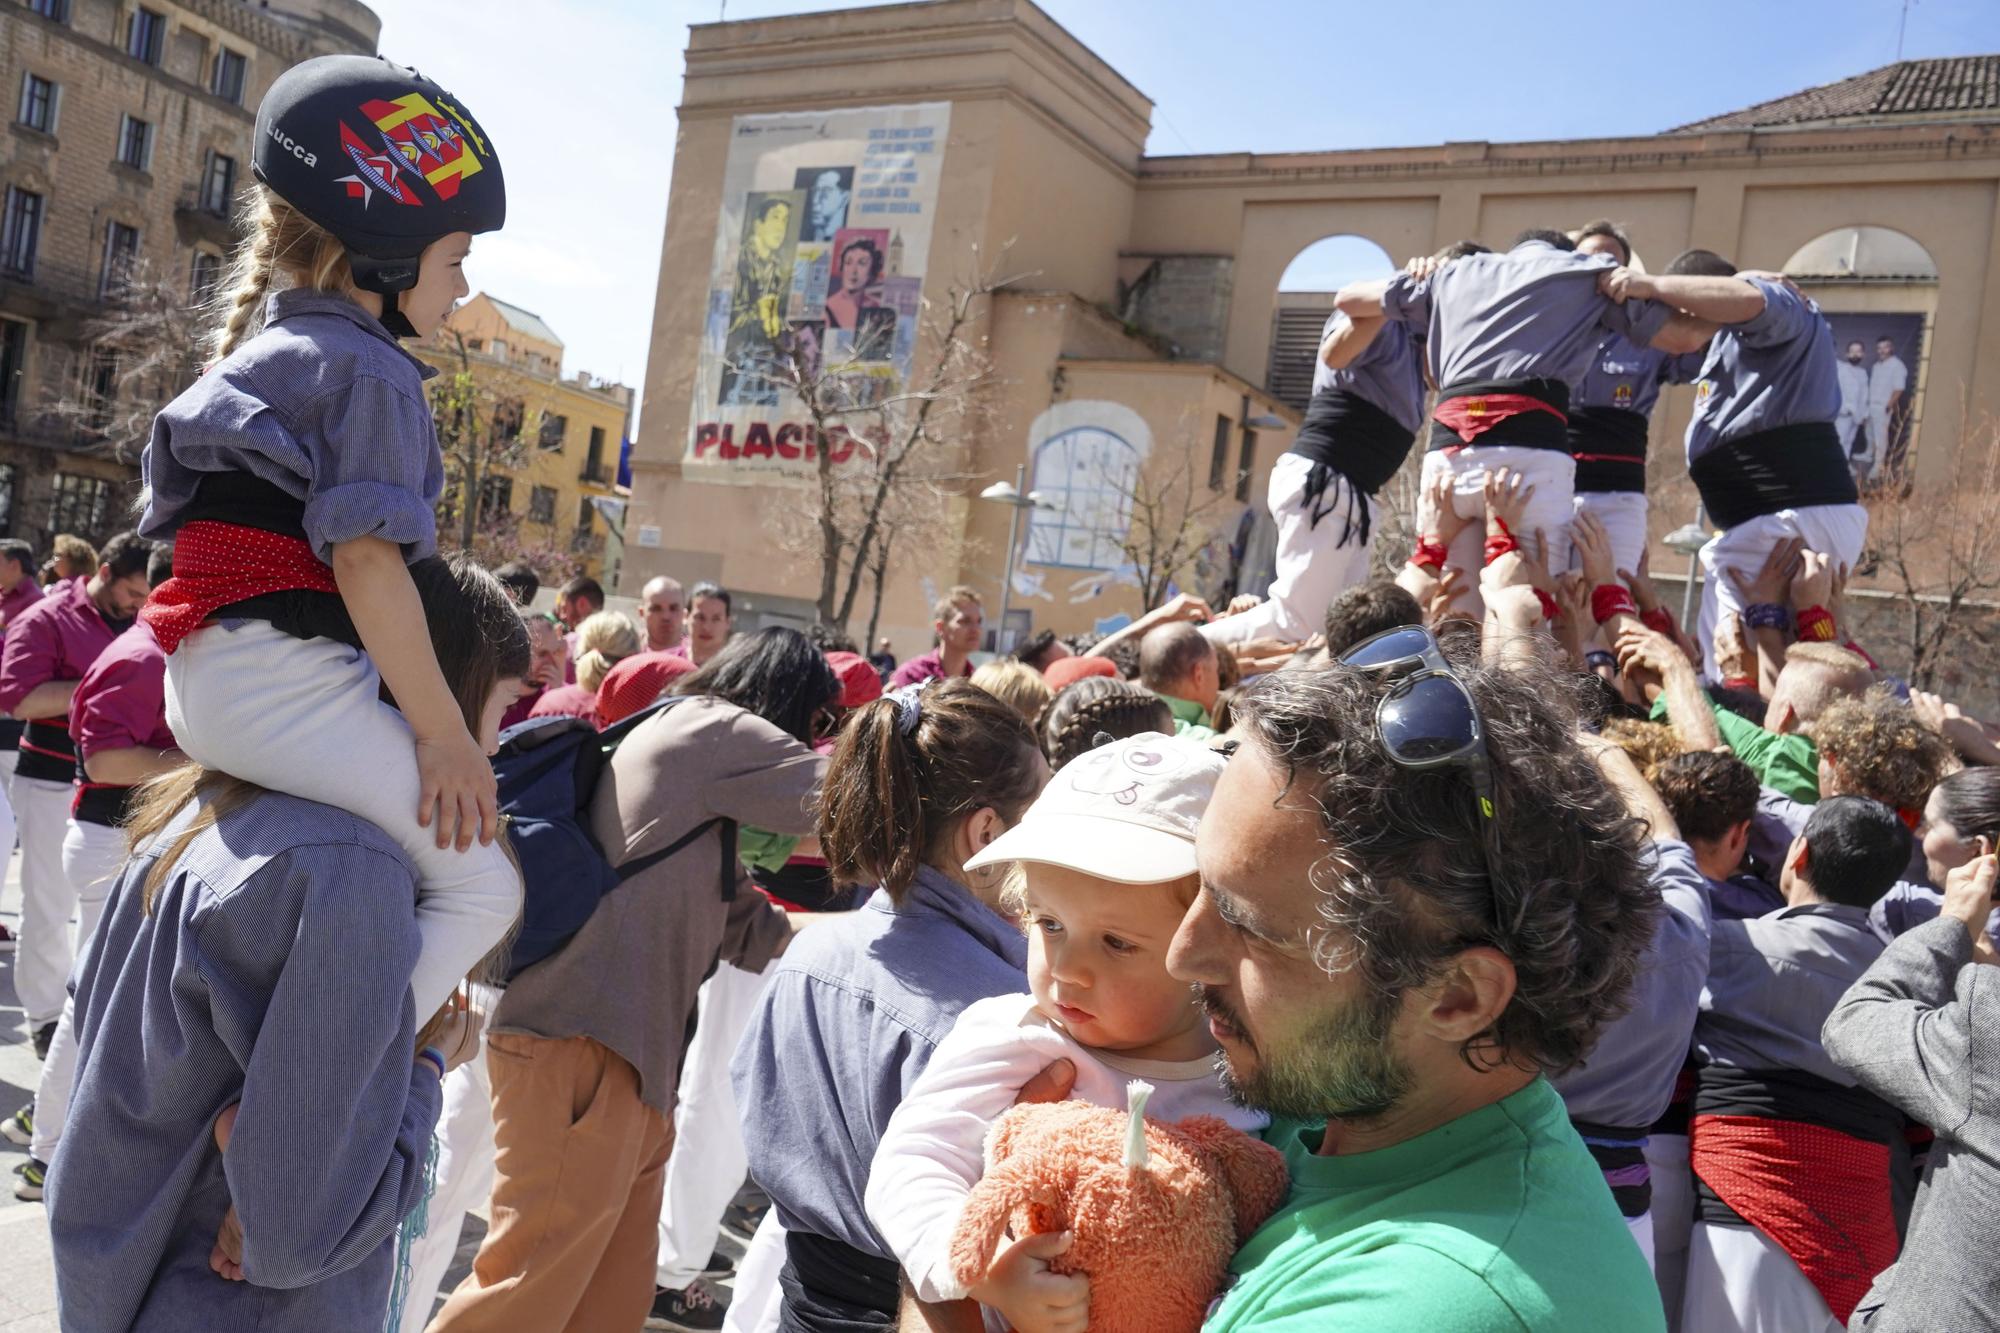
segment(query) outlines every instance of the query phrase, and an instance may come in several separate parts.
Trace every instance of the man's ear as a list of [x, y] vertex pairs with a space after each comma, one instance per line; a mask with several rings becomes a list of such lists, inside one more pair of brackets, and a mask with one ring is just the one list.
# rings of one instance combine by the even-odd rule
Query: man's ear
[[1788, 734], [1795, 729], [1796, 713], [1790, 702], [1778, 702], [1769, 706], [1765, 722], [1765, 729], [1777, 734]]
[[1459, 1046], [1491, 1028], [1499, 1021], [1515, 993], [1517, 978], [1513, 961], [1497, 948], [1483, 945], [1464, 949], [1436, 983], [1415, 995], [1420, 1026], [1435, 1040]]
[[1789, 867], [1795, 875], [1806, 875], [1809, 861], [1809, 845], [1802, 835], [1796, 842], [1791, 854]]

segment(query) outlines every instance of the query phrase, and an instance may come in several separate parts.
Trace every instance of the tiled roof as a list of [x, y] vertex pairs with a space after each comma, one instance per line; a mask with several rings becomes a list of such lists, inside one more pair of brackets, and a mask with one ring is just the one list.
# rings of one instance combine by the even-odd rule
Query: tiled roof
[[1866, 73], [1739, 110], [1677, 127], [1671, 133], [1754, 128], [1859, 119], [1949, 117], [1958, 118], [1985, 112], [2000, 120], [2000, 54], [1902, 61]]
[[562, 340], [538, 315], [493, 297], [488, 293], [487, 298], [514, 329], [535, 339], [560, 347], [564, 345]]

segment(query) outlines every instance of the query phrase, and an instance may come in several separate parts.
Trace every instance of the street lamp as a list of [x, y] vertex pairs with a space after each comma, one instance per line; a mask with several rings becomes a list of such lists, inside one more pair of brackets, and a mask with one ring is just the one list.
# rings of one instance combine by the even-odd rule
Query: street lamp
[[1684, 590], [1681, 624], [1685, 630], [1690, 625], [1698, 564], [1698, 553], [1710, 539], [1711, 534], [1702, 521], [1705, 515], [1703, 507], [1698, 504], [1697, 514], [1694, 520], [1668, 534], [1663, 540], [1667, 548], [1687, 555], [1689, 561]]
[[979, 498], [1008, 505], [1013, 510], [1010, 520], [1010, 529], [1003, 568], [1000, 622], [995, 634], [995, 646], [999, 647], [1002, 635], [1006, 632], [1015, 555], [1022, 512], [1031, 509], [1054, 510], [1060, 508], [1039, 492], [1022, 493], [1025, 482], [1025, 463], [1017, 466], [1015, 482], [998, 481], [981, 490]]

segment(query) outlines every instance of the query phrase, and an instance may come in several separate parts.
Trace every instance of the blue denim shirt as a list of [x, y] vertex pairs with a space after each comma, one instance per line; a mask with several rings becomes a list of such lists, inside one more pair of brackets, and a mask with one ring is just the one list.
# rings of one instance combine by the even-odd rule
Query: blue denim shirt
[[[193, 814], [192, 806], [125, 867], [73, 980], [79, 1063], [72, 1107], [46, 1186], [61, 1328], [85, 1333], [136, 1328], [192, 1333], [381, 1328], [391, 1284], [394, 1228], [422, 1194], [425, 1156], [441, 1103], [440, 1082], [429, 1064], [413, 1064], [414, 1020], [408, 982], [418, 951], [414, 870], [388, 837], [350, 814], [280, 794], [262, 794], [197, 834], [163, 879], [150, 914], [141, 909], [141, 885]], [[245, 1282], [227, 1282], [209, 1270], [209, 1253], [232, 1202], [243, 1226]], [[230, 1103], [241, 1104], [227, 1153], [216, 1150], [211, 1125]]]
[[333, 545], [368, 535], [400, 544], [411, 561], [436, 550], [435, 506], [443, 487], [443, 462], [422, 381], [436, 373], [403, 349], [378, 321], [345, 297], [295, 288], [270, 297], [264, 330], [213, 367], [158, 414], [142, 458], [145, 510], [139, 531], [149, 538], [167, 540], [176, 534], [204, 473], [249, 472], [304, 503], [304, 534], [321, 561], [330, 563]]
[[948, 877], [926, 865], [899, 908], [878, 892], [853, 916], [802, 931], [776, 965], [756, 1015], [736, 1053], [731, 1071], [753, 1178], [769, 1193], [785, 1228], [829, 1237], [883, 1259], [892, 1256], [866, 1216], [863, 1202], [869, 1170], [888, 1120], [965, 1007], [980, 999], [1024, 991], [1027, 943], [1019, 926], [981, 903]]
[[1687, 844], [1676, 839], [1652, 844], [1650, 878], [1662, 897], [1662, 906], [1654, 936], [1642, 958], [1626, 1012], [1604, 1024], [1586, 1061], [1551, 1080], [1573, 1119], [1599, 1126], [1636, 1129], [1641, 1135], [1667, 1110], [1692, 1037], [1701, 990], [1709, 972], [1709, 947], [1713, 924], [1708, 881], [1701, 873]]

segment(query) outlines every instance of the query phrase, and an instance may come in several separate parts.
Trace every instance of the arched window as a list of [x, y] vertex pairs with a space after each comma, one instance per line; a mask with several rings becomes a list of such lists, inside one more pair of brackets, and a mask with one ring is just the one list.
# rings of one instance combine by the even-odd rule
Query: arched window
[[1298, 253], [1282, 275], [1274, 315], [1266, 384], [1269, 393], [1302, 412], [1311, 397], [1316, 355], [1322, 331], [1333, 308], [1332, 295], [1347, 283], [1391, 276], [1398, 267], [1382, 247], [1360, 235], [1346, 234], [1321, 238]]
[[1056, 508], [1031, 510], [1026, 560], [1039, 565], [1107, 571], [1124, 563], [1122, 544], [1128, 531], [1141, 457], [1140, 450], [1120, 435], [1100, 426], [1082, 425], [1054, 434], [1033, 451], [1032, 489]]
[[1836, 228], [1799, 248], [1783, 266], [1785, 275], [1816, 282], [1935, 283], [1938, 279], [1937, 265], [1921, 242], [1899, 231], [1870, 224]]

